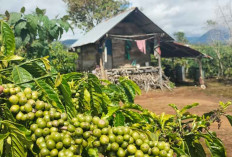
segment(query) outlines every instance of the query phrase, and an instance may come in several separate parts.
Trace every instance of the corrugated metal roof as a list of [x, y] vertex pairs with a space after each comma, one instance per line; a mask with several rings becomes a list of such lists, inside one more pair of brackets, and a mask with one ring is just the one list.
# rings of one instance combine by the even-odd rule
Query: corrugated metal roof
[[[132, 22], [136, 24], [143, 32], [148, 34], [151, 33], [164, 33], [164, 35], [162, 38], [163, 40], [168, 41], [173, 41], [174, 39], [165, 32], [152, 21], [137, 8], [136, 7], [125, 11], [101, 23], [96, 26], [82, 37], [78, 41], [71, 45], [72, 48], [81, 46], [97, 42], [100, 39], [106, 34], [110, 31], [121, 22]], [[123, 33], [120, 35], [124, 35]]]
[[171, 58], [175, 57], [180, 58], [184, 57], [187, 58], [195, 58], [200, 57], [211, 58], [211, 57], [200, 52], [194, 49], [193, 49], [187, 45], [181, 44], [182, 43], [172, 42], [162, 42], [160, 43], [161, 53], [161, 57], [164, 58]]
[[81, 38], [70, 47], [77, 47], [88, 44], [93, 43], [94, 43], [100, 39], [102, 37], [115, 26], [119, 23], [132, 12], [137, 8], [132, 8], [130, 9], [125, 11], [103, 22], [94, 27], [93, 29], [88, 32]]

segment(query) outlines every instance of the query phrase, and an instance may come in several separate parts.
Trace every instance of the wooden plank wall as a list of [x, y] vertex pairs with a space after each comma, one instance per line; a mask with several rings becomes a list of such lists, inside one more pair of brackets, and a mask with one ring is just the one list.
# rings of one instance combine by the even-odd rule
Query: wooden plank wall
[[[126, 64], [130, 64], [135, 60], [137, 64], [139, 64], [142, 66], [146, 65], [145, 64], [145, 62], [150, 62], [150, 53], [144, 54], [138, 50], [136, 43], [133, 41], [131, 41], [132, 45], [132, 48], [130, 52], [130, 57], [131, 59], [129, 60], [125, 58], [125, 40], [112, 39], [112, 43], [113, 61], [113, 68], [117, 68]], [[109, 34], [120, 35], [124, 34], [128, 35], [141, 34], [145, 33], [140, 30], [135, 24], [131, 23], [119, 23], [118, 25], [109, 32]]]
[[88, 44], [90, 45], [83, 46], [81, 49], [81, 53], [79, 54], [78, 63], [79, 63], [78, 70], [83, 71], [89, 71], [95, 69], [97, 64], [96, 58], [97, 52], [97, 46], [96, 48], [95, 44]]
[[[105, 63], [106, 69], [117, 68], [126, 64], [130, 64], [134, 61], [142, 66], [145, 66], [145, 62], [149, 62], [150, 64], [150, 52], [147, 52], [147, 54], [143, 54], [143, 53], [139, 51], [135, 42], [136, 41], [131, 41], [132, 45], [132, 48], [130, 52], [130, 60], [126, 59], [125, 56], [125, 40], [112, 39], [112, 49], [113, 57], [112, 59], [110, 55], [108, 58], [109, 63]], [[91, 70], [95, 69], [95, 68], [97, 64], [98, 66], [96, 57], [98, 53], [97, 46], [94, 44], [88, 44], [90, 45], [83, 46], [78, 60], [78, 70], [85, 71]], [[144, 32], [140, 29], [133, 23], [119, 23], [118, 25], [109, 32], [109, 34], [120, 35], [127, 35], [144, 34]], [[112, 65], [111, 63], [112, 60]]]

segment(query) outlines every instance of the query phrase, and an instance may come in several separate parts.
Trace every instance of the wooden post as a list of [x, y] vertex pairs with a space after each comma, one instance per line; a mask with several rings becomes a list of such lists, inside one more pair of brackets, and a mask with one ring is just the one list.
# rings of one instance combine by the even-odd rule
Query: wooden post
[[202, 58], [198, 58], [197, 61], [198, 59], [199, 67], [199, 72], [200, 76], [199, 77], [199, 81], [200, 85], [205, 85], [204, 80], [203, 71], [202, 64], [202, 60], [201, 62]]
[[101, 57], [100, 60], [100, 67], [101, 75], [101, 79], [105, 79], [105, 74], [104, 70], [103, 61]]
[[156, 52], [156, 55], [158, 59], [158, 63], [159, 73], [159, 78], [160, 76], [159, 80], [159, 84], [162, 91], [163, 89], [163, 76], [162, 72], [161, 57], [161, 51], [159, 45], [160, 47], [160, 39], [155, 38], [154, 41], [154, 52]]
[[84, 56], [83, 51], [83, 47], [81, 47], [80, 50], [80, 65], [79, 63], [80, 67], [80, 70], [83, 71], [84, 70], [83, 59], [84, 58], [83, 54]]
[[160, 80], [159, 78], [160, 86], [161, 90], [163, 90], [163, 80], [162, 75], [163, 77], [162, 73], [162, 69], [161, 60], [161, 55], [158, 54], [157, 57], [158, 55], [158, 62], [159, 66], [158, 64], [159, 70]]

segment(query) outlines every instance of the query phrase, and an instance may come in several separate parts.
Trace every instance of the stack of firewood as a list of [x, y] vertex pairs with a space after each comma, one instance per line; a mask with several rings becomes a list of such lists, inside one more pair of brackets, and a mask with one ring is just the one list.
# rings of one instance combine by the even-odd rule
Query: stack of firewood
[[[119, 77], [127, 77], [134, 81], [137, 85], [138, 84], [141, 89], [147, 91], [154, 89], [161, 88], [162, 90], [165, 88], [169, 88], [167, 89], [171, 90], [170, 85], [169, 87], [170, 82], [168, 78], [162, 73], [163, 74], [162, 79], [162, 81], [160, 81], [161, 78], [159, 74], [159, 68], [157, 67], [153, 67], [149, 66], [147, 67], [137, 67], [139, 68], [133, 67], [123, 67], [115, 69], [106, 70], [107, 78], [110, 81], [116, 83], [118, 82]], [[100, 74], [97, 74], [98, 77], [100, 77]]]

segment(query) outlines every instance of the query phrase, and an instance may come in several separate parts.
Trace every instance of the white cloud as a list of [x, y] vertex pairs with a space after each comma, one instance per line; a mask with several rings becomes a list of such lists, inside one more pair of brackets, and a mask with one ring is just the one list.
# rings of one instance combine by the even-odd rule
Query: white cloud
[[[139, 8], [153, 21], [165, 31], [171, 35], [175, 32], [179, 31], [183, 31], [189, 36], [195, 36], [203, 34], [206, 30], [205, 27], [205, 23], [208, 19], [212, 19], [217, 16], [215, 14], [217, 4], [223, 4], [231, 0], [220, 0], [220, 3], [219, 0], [130, 0], [133, 6], [135, 6]], [[67, 7], [65, 3], [61, 0], [0, 0], [0, 13], [4, 13], [5, 10], [12, 11], [19, 11], [21, 7], [26, 6], [26, 12], [29, 13], [34, 11], [36, 7], [47, 10], [47, 14], [51, 19], [58, 15], [62, 16], [66, 14]], [[75, 35], [73, 35], [71, 31], [63, 35], [62, 39], [75, 38], [79, 38], [81, 32], [75, 29]]]
[[[138, 0], [131, 0], [133, 6], [136, 6], [143, 9], [143, 11], [147, 16], [164, 30], [171, 35], [175, 32], [177, 31], [181, 31], [185, 32], [188, 36], [194, 36], [203, 34], [206, 31], [205, 26], [206, 21], [210, 19], [214, 19], [216, 15], [215, 16], [215, 11], [218, 4], [218, 0], [148, 0], [144, 1]], [[229, 0], [221, 0], [220, 3], [221, 5], [228, 1]]]
[[4, 13], [7, 9], [10, 12], [18, 12], [24, 6], [26, 9], [26, 13], [30, 13], [34, 11], [35, 11], [36, 7], [38, 7], [42, 9], [46, 9], [46, 11], [47, 15], [51, 18], [53, 18], [58, 15], [61, 16], [65, 15], [66, 13], [67, 8], [65, 3], [61, 0], [0, 0], [0, 5], [1, 5], [0, 9], [0, 13]]

